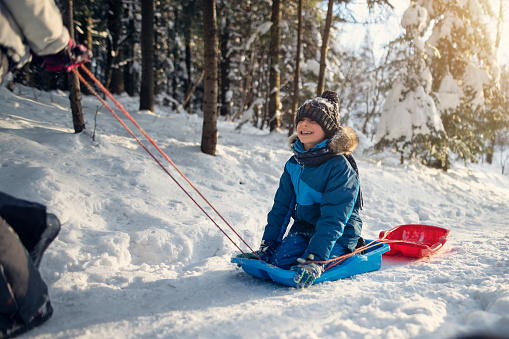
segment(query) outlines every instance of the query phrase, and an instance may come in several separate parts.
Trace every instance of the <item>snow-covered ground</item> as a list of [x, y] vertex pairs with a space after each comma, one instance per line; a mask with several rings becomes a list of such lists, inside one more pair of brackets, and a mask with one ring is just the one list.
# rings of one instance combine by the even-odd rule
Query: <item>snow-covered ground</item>
[[[41, 273], [48, 285], [55, 311], [51, 321], [23, 336], [33, 338], [453, 338], [479, 332], [507, 337], [509, 330], [509, 176], [500, 174], [500, 165], [456, 165], [447, 173], [413, 164], [399, 165], [398, 155], [363, 155], [362, 150], [370, 144], [364, 140], [356, 153], [360, 170], [365, 202], [363, 236], [368, 239], [377, 239], [380, 231], [408, 223], [422, 223], [446, 227], [452, 231], [451, 238], [436, 255], [421, 260], [384, 256], [380, 270], [337, 281], [315, 285], [306, 290], [297, 290], [250, 277], [229, 261], [239, 251], [136, 142], [94, 97], [85, 97], [83, 102], [88, 130], [80, 134], [73, 134], [67, 94], [59, 92], [45, 93], [17, 86], [13, 92], [0, 88], [0, 191], [45, 204], [63, 223], [61, 233], [46, 253], [41, 265]], [[269, 134], [246, 124], [239, 134], [234, 123], [218, 121], [219, 141], [215, 158], [200, 152], [202, 121], [198, 116], [171, 112], [165, 107], [157, 107], [155, 114], [137, 111], [138, 99], [123, 96], [119, 99], [137, 121], [238, 233], [254, 248], [258, 246], [285, 161], [291, 156], [284, 133]], [[168, 170], [232, 238], [245, 248], [230, 230], [162, 157], [156, 155]]]

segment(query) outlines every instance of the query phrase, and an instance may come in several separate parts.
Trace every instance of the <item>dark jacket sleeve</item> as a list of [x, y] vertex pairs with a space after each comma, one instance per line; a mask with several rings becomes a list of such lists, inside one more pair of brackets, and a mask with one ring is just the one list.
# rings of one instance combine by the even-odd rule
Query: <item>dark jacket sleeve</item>
[[10, 226], [15, 231], [23, 245], [29, 252], [33, 250], [47, 226], [46, 221], [47, 215], [46, 206], [38, 203], [16, 198], [10, 195], [0, 192], [0, 215]]
[[359, 190], [359, 182], [358, 177], [354, 170], [349, 165], [343, 156], [340, 161], [331, 170], [323, 196], [320, 211], [320, 217], [317, 222], [315, 228], [315, 233], [311, 239], [304, 256], [306, 256], [311, 253], [317, 256], [322, 260], [327, 260], [336, 242], [343, 234], [344, 229], [354, 209]]
[[264, 240], [265, 244], [275, 248], [279, 245], [286, 230], [295, 207], [295, 197], [294, 188], [289, 174], [287, 170], [288, 161], [281, 177], [278, 189], [275, 196], [273, 206], [267, 217], [267, 224], [262, 239]]
[[18, 314], [24, 322], [28, 323], [30, 320], [44, 304], [48, 299], [48, 293], [47, 286], [42, 279], [39, 272], [35, 267], [27, 254], [18, 237], [11, 227], [4, 219], [0, 217], [0, 315], [0, 327], [6, 328], [12, 326], [14, 317]]

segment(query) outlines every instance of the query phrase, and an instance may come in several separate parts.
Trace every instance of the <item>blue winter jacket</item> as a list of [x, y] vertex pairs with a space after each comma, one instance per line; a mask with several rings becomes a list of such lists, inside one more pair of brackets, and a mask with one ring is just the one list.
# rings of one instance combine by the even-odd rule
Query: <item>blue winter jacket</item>
[[[308, 247], [303, 257], [313, 253], [318, 260], [327, 260], [333, 247], [337, 244], [354, 251], [361, 233], [362, 223], [359, 213], [361, 203], [359, 198], [360, 182], [357, 174], [345, 156], [357, 146], [357, 137], [351, 129], [343, 127], [340, 136], [336, 135], [328, 144], [336, 155], [317, 166], [298, 165], [295, 155], [287, 161], [274, 200], [273, 206], [268, 216], [263, 238], [265, 244], [275, 247], [281, 242], [291, 218], [295, 220], [289, 232], [297, 232], [311, 237]], [[309, 151], [325, 147], [326, 141]], [[297, 139], [293, 148], [298, 151], [300, 141]]]

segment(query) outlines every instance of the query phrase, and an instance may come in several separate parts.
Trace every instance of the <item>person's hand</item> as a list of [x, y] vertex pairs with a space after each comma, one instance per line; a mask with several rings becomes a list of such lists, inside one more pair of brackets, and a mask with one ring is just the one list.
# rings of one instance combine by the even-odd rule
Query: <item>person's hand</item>
[[305, 258], [299, 258], [298, 261], [302, 263], [298, 265], [291, 268], [292, 270], [297, 271], [293, 279], [296, 284], [298, 289], [307, 288], [312, 285], [317, 278], [320, 277], [324, 270], [323, 265], [312, 262], [308, 262]]
[[242, 253], [236, 256], [239, 258], [243, 258], [247, 257], [249, 259], [258, 259], [258, 257], [264, 261], [264, 262], [268, 262], [268, 261], [274, 252], [274, 248], [273, 250], [270, 246], [265, 245], [264, 241], [262, 240], [259, 250], [258, 250], [253, 253], [253, 252], [242, 254]]
[[72, 38], [68, 45], [56, 54], [53, 54], [41, 56], [34, 53], [32, 55], [33, 62], [38, 66], [53, 72], [59, 72], [63, 70], [69, 72], [73, 68], [77, 67], [91, 60], [93, 54], [83, 45], [74, 45]]

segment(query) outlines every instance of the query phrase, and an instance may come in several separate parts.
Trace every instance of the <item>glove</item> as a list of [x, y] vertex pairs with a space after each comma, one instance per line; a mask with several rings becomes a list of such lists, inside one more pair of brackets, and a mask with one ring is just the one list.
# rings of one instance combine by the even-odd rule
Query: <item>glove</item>
[[268, 262], [268, 261], [274, 252], [274, 248], [273, 250], [271, 246], [265, 245], [264, 240], [262, 240], [259, 250], [258, 250], [253, 253], [240, 254], [236, 256], [239, 258], [247, 257], [249, 259], [258, 259], [259, 256], [264, 262]]
[[73, 68], [77, 67], [91, 60], [92, 54], [85, 46], [80, 44], [75, 46], [71, 38], [71, 40], [67, 46], [57, 53], [43, 56], [40, 56], [33, 53], [32, 58], [33, 62], [38, 66], [53, 72], [59, 72], [63, 70], [69, 72]]
[[[320, 277], [324, 270], [323, 265], [312, 262], [308, 262], [308, 259], [300, 258], [296, 260], [302, 264], [300, 264], [291, 268], [291, 270], [297, 271], [293, 279], [296, 284], [298, 289], [307, 288], [313, 284], [316, 278]], [[308, 258], [313, 256], [311, 253]]]

